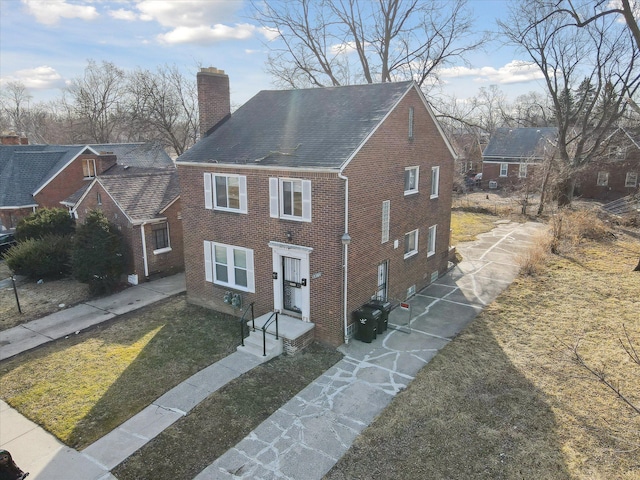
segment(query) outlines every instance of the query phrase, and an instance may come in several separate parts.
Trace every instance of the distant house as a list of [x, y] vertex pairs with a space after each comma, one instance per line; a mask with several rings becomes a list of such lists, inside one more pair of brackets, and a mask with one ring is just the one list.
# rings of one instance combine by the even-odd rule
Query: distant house
[[591, 163], [579, 174], [576, 184], [576, 193], [584, 198], [588, 198], [606, 201], [611, 201], [629, 195], [638, 193], [640, 184], [640, 133], [623, 129], [619, 129], [610, 140], [605, 152], [601, 157]]
[[203, 138], [176, 160], [181, 187], [187, 296], [191, 302], [232, 313], [228, 300], [233, 295], [245, 309], [252, 302], [257, 316], [275, 312], [302, 325], [313, 326], [297, 344], [302, 345], [314, 338], [336, 346], [349, 340], [356, 326], [351, 313], [373, 297], [386, 300], [405, 300], [447, 271], [450, 255], [449, 238], [452, 183], [455, 155], [417, 84], [408, 82], [282, 91], [261, 91], [231, 115], [229, 111], [229, 79], [223, 72], [205, 68], [197, 74]]
[[173, 166], [165, 169], [156, 169], [116, 166], [104, 174], [96, 177], [82, 193], [73, 206], [73, 213], [79, 222], [83, 222], [87, 214], [93, 210], [102, 211], [105, 215], [123, 234], [129, 249], [127, 264], [130, 282], [137, 283], [154, 276], [162, 276], [175, 273], [184, 269], [183, 251], [183, 233], [182, 229], [179, 186], [177, 172]]
[[14, 229], [19, 220], [41, 207], [60, 207], [62, 202], [90, 183], [96, 176], [116, 165], [152, 166], [165, 168], [173, 165], [172, 161], [160, 146], [152, 143], [84, 145], [29, 145], [21, 139], [3, 138], [3, 143], [0, 147], [0, 230]]
[[554, 142], [557, 136], [557, 127], [538, 127], [526, 128], [498, 128], [491, 137], [482, 155], [482, 188], [494, 188], [514, 186], [520, 183], [525, 179], [534, 175], [535, 170], [544, 160], [546, 155], [555, 148]]

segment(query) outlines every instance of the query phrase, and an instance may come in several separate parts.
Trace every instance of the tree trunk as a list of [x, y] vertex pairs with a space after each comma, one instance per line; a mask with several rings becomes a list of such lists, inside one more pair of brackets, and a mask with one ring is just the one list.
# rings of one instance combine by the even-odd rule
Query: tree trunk
[[558, 207], [570, 206], [572, 202], [573, 198], [574, 191], [575, 185], [575, 178], [568, 178], [560, 184], [558, 200]]

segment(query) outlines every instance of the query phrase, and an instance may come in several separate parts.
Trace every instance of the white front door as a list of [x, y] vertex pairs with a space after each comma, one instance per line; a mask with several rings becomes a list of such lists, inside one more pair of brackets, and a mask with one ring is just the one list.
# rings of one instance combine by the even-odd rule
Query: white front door
[[310, 283], [309, 258], [312, 248], [270, 241], [269, 245], [272, 249], [273, 269], [274, 310], [293, 316], [299, 317], [304, 321], [310, 321]]

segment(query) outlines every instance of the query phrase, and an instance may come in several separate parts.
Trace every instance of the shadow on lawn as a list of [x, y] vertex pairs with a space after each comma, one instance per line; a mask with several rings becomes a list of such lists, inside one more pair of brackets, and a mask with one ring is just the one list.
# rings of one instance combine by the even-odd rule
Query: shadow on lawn
[[561, 450], [556, 420], [543, 392], [530, 382], [512, 363], [485, 322], [479, 317], [419, 372], [416, 378], [363, 433], [325, 478], [329, 480], [382, 478], [389, 479], [427, 478], [432, 479], [461, 479], [570, 478]]

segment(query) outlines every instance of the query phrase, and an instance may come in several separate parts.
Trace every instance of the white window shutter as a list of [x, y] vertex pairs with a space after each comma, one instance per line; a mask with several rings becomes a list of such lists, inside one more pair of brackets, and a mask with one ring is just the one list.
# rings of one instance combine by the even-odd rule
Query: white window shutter
[[212, 245], [210, 241], [204, 240], [204, 253], [205, 275], [205, 280], [209, 282], [213, 282], [212, 258]]
[[386, 200], [382, 202], [382, 234], [381, 243], [385, 243], [389, 241], [390, 219], [390, 200]]
[[255, 292], [254, 268], [253, 250], [247, 249], [246, 252], [247, 281], [247, 288], [249, 292]]
[[212, 177], [211, 173], [204, 173], [204, 185], [205, 207], [207, 209], [213, 209], [212, 181]]
[[247, 213], [248, 209], [247, 204], [247, 187], [246, 176], [241, 176], [239, 177], [240, 203], [240, 211], [243, 213]]
[[311, 222], [311, 211], [312, 213], [311, 204], [311, 180], [302, 180], [302, 216], [303, 220]]
[[278, 185], [279, 181], [278, 178], [273, 178], [269, 178], [269, 183], [270, 217], [275, 218], [279, 218], [279, 204]]

